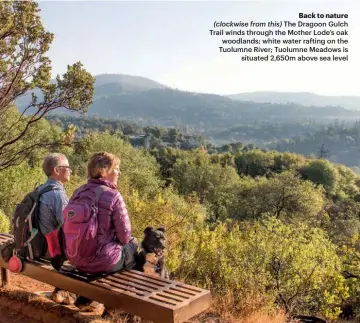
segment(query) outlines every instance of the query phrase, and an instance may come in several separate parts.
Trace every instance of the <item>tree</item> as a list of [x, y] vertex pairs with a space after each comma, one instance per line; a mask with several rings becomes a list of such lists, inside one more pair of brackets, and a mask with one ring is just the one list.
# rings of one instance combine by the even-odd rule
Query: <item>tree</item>
[[233, 200], [236, 201], [232, 208], [234, 212], [233, 216], [239, 220], [248, 219], [257, 219], [262, 218], [265, 212], [287, 223], [307, 222], [316, 223], [317, 216], [324, 206], [325, 200], [323, 194], [324, 191], [322, 187], [316, 188], [314, 184], [309, 181], [302, 181], [293, 171], [287, 171], [280, 174], [276, 174], [268, 178], [251, 179], [247, 178], [242, 178], [242, 188], [236, 193], [237, 197]]
[[332, 163], [327, 160], [323, 159], [319, 159], [311, 161], [307, 165], [300, 169], [300, 173], [303, 177], [303, 178], [311, 181], [317, 185], [322, 185], [325, 189], [327, 193], [331, 195], [335, 195], [338, 191], [339, 173], [336, 167]]
[[[18, 144], [28, 133], [31, 128], [42, 118], [50, 112], [61, 107], [74, 111], [85, 113], [92, 102], [94, 90], [94, 79], [82, 66], [80, 62], [68, 66], [67, 72], [62, 77], [58, 75], [55, 82], [51, 80], [51, 61], [46, 55], [54, 38], [53, 34], [45, 30], [40, 20], [38, 4], [32, 1], [12, 1], [0, 1], [0, 125], [1, 129], [0, 140], [0, 170], [20, 163], [32, 151], [38, 147], [56, 144], [52, 142], [47, 142], [42, 140], [26, 146]], [[20, 111], [19, 115], [10, 122], [7, 113], [14, 105], [15, 101], [20, 99], [24, 96], [28, 97], [30, 102]]]
[[174, 164], [172, 174], [174, 187], [176, 187], [181, 195], [190, 195], [195, 193], [201, 203], [207, 206], [208, 212], [207, 220], [212, 221], [224, 220], [230, 216], [235, 210], [233, 210], [235, 194], [238, 189], [239, 179], [235, 168], [226, 164], [223, 166], [219, 163], [213, 163], [209, 155], [198, 152], [188, 153], [187, 157], [179, 158]]
[[323, 144], [322, 144], [319, 150], [319, 158], [322, 159], [327, 157], [329, 153], [329, 150], [325, 149], [325, 145]]
[[235, 161], [237, 168], [239, 174], [249, 175], [253, 177], [260, 176], [268, 175], [274, 168], [274, 159], [275, 153], [271, 152], [265, 153], [260, 150], [256, 149], [257, 150], [251, 150], [247, 152], [241, 153], [236, 156]]

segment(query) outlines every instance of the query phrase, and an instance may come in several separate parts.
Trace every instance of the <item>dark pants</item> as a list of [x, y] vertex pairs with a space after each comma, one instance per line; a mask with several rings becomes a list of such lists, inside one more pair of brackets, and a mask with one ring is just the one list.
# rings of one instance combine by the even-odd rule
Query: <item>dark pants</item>
[[110, 272], [111, 273], [115, 273], [120, 270], [123, 269], [131, 269], [134, 267], [135, 263], [135, 253], [136, 253], [138, 249], [138, 245], [137, 241], [133, 241], [123, 246], [122, 255], [120, 259], [117, 264], [115, 264], [113, 268]]
[[[109, 273], [111, 274], [119, 271], [122, 269], [132, 269], [135, 264], [135, 253], [137, 252], [138, 248], [138, 241], [134, 240], [123, 246], [122, 255], [119, 261], [117, 262]], [[92, 300], [83, 296], [78, 296], [75, 305], [84, 304], [88, 304], [92, 302]]]

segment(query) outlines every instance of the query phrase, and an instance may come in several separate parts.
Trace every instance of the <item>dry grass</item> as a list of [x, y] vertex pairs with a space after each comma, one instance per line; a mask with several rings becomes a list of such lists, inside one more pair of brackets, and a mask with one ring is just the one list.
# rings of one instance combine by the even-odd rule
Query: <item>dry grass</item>
[[208, 312], [201, 315], [189, 321], [189, 323], [299, 323], [295, 320], [291, 321], [287, 320], [287, 316], [280, 311], [274, 314], [273, 315], [259, 312], [251, 314], [246, 317], [237, 317], [233, 315], [229, 314], [222, 313]]
[[199, 317], [190, 321], [193, 323], [298, 323], [295, 320], [289, 321], [288, 316], [280, 310], [274, 313], [269, 313], [262, 305], [263, 303], [261, 298], [251, 297], [250, 298], [241, 300], [241, 306], [230, 294], [227, 297], [215, 298], [211, 307], [211, 310]]
[[289, 322], [286, 315], [280, 311], [280, 312], [270, 315], [272, 314], [263, 313], [259, 312], [251, 314], [246, 317], [242, 318], [229, 318], [228, 322], [231, 323], [297, 323], [297, 321], [291, 321]]
[[[236, 323], [289, 323], [289, 321], [287, 321], [287, 317], [284, 313], [280, 312], [279, 313], [272, 315], [270, 315], [262, 313], [256, 313], [252, 315], [245, 319], [240, 319], [236, 321], [233, 322]], [[295, 321], [292, 321], [292, 323], [295, 323]]]

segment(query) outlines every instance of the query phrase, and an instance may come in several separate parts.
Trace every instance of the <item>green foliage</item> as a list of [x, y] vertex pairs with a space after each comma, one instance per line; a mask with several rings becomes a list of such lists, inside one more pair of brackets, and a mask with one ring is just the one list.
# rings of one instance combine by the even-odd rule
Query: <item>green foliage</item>
[[343, 199], [350, 198], [354, 198], [359, 192], [359, 188], [356, 184], [358, 177], [353, 170], [348, 167], [344, 165], [339, 164], [335, 164], [335, 166], [337, 170], [339, 175], [338, 184], [338, 191], [337, 193], [338, 197]]
[[303, 181], [292, 172], [288, 171], [273, 176], [267, 179], [263, 177], [258, 179], [252, 180], [245, 178], [242, 182], [242, 187], [237, 193], [237, 204], [233, 206], [237, 211], [236, 218], [241, 219], [258, 219], [265, 213], [269, 213], [285, 221], [314, 221], [317, 214], [321, 211], [325, 201], [322, 188], [315, 188], [311, 182], [307, 181]]
[[204, 229], [200, 231], [192, 231], [191, 237], [184, 242], [183, 260], [178, 272], [182, 276], [186, 276], [188, 281], [210, 289], [218, 295], [233, 298], [234, 310], [241, 312], [245, 310], [243, 306], [252, 305], [254, 309], [259, 308], [271, 309], [275, 306], [281, 307], [292, 313], [298, 313], [321, 314], [330, 318], [336, 317], [339, 313], [339, 306], [343, 298], [347, 297], [347, 289], [339, 272], [341, 268], [341, 263], [336, 253], [336, 246], [329, 241], [324, 231], [316, 228], [310, 228], [304, 224], [286, 225], [277, 219], [271, 217], [258, 222], [240, 227], [236, 226], [229, 230], [226, 225], [218, 225], [214, 230]]
[[182, 195], [188, 195], [194, 193], [198, 196], [201, 203], [208, 205], [209, 214], [207, 219], [216, 220], [224, 220], [229, 217], [229, 209], [233, 204], [234, 195], [239, 178], [235, 169], [231, 166], [223, 166], [217, 163], [213, 163], [208, 155], [201, 152], [193, 152], [188, 158], [182, 159], [178, 159], [173, 166], [173, 177], [175, 186]]
[[[50, 150], [57, 149], [62, 145], [61, 131], [58, 127], [51, 125], [46, 119], [41, 119], [32, 125], [27, 131], [27, 135], [22, 137], [18, 140], [3, 149], [0, 158], [0, 169], [4, 169], [12, 165], [20, 163], [26, 159], [32, 167], [42, 161], [41, 160], [42, 156]], [[21, 129], [25, 128], [27, 123], [26, 119], [21, 118], [21, 113], [12, 105], [3, 113], [1, 123], [5, 125], [4, 127], [0, 127], [0, 141], [4, 142], [16, 136]], [[12, 125], [11, 127], [7, 127], [6, 125]]]
[[120, 168], [122, 173], [119, 179], [119, 187], [122, 191], [127, 190], [127, 191], [136, 190], [143, 196], [149, 194], [154, 196], [161, 185], [161, 182], [158, 177], [159, 168], [154, 158], [149, 155], [146, 151], [134, 148], [119, 137], [105, 133], [92, 133], [80, 140], [76, 145], [74, 153], [70, 158], [71, 162], [75, 167], [80, 176], [87, 176], [87, 162], [92, 154], [99, 151], [106, 151], [115, 154], [120, 158], [121, 162]]
[[321, 185], [325, 188], [327, 193], [333, 195], [336, 193], [337, 189], [338, 173], [336, 169], [329, 161], [322, 159], [316, 160], [311, 161], [304, 167], [300, 171], [303, 177], [310, 180], [316, 184]]
[[[38, 14], [38, 3], [31, 1], [7, 1], [0, 4], [0, 13], [1, 25], [0, 29], [1, 53], [0, 68], [2, 84], [4, 84], [3, 92], [4, 96], [1, 101], [0, 111], [4, 111], [5, 107], [12, 101], [14, 95], [16, 96], [36, 87], [42, 87], [47, 85], [50, 79], [51, 74], [50, 59], [43, 55], [49, 50], [54, 37], [52, 33], [45, 31]], [[15, 84], [10, 84], [10, 80], [15, 80]], [[26, 79], [30, 76], [33, 76], [28, 80]], [[10, 90], [15, 94], [10, 94]]]
[[233, 155], [228, 152], [227, 153], [217, 154], [211, 154], [210, 157], [212, 163], [219, 164], [224, 167], [225, 166], [231, 166], [235, 168], [236, 168], [235, 160]]
[[274, 163], [275, 171], [280, 173], [281, 172], [288, 170], [295, 170], [299, 168], [304, 165], [306, 161], [305, 160], [304, 156], [293, 153], [285, 152], [283, 153], [276, 153], [274, 157]]
[[269, 174], [274, 167], [275, 166], [274, 161], [273, 153], [269, 153], [263, 152], [259, 150], [253, 150], [246, 153], [241, 153], [235, 158], [235, 162], [237, 166], [238, 173], [241, 174], [248, 175], [253, 177], [258, 176], [263, 176]]
[[[81, 134], [86, 134], [90, 132], [107, 132], [111, 134], [116, 134], [120, 135], [134, 146], [140, 146], [145, 148], [160, 149], [164, 146], [179, 148], [186, 150], [190, 150], [194, 148], [190, 143], [192, 142], [196, 142], [195, 147], [201, 145], [205, 146], [206, 144], [204, 138], [199, 135], [185, 135], [177, 129], [154, 126], [142, 126], [117, 118], [103, 118], [92, 116], [80, 116], [58, 115], [55, 114], [47, 116], [48, 120], [61, 127], [64, 129], [71, 125], [75, 125]], [[145, 136], [140, 138], [136, 138], [138, 135]], [[148, 142], [145, 144], [145, 138]], [[133, 138], [130, 136], [136, 136]]]
[[0, 232], [3, 233], [9, 233], [10, 227], [10, 221], [8, 216], [0, 209]]
[[324, 159], [310, 160], [305, 167], [300, 168], [300, 172], [304, 178], [310, 180], [314, 183], [318, 185], [322, 185], [325, 189], [327, 193], [331, 196], [342, 199], [348, 198], [352, 198], [359, 192], [359, 188], [356, 185], [356, 181], [357, 177], [353, 171], [349, 168], [343, 165], [337, 165], [332, 163]]
[[305, 164], [305, 157], [296, 154], [285, 152], [287, 153], [280, 153], [273, 151], [270, 152], [262, 151], [258, 149], [254, 149], [247, 152], [240, 152], [236, 155], [235, 160], [236, 166], [239, 174], [253, 176], [251, 177], [262, 176], [267, 176], [273, 173], [279, 173], [283, 172], [287, 170], [296, 170]]
[[46, 177], [43, 173], [41, 167], [30, 168], [25, 162], [17, 166], [11, 167], [0, 172], [0, 208], [7, 216], [12, 217], [14, 211], [17, 204], [20, 203], [23, 198], [26, 194], [34, 189], [36, 185], [43, 183], [46, 179]]
[[359, 294], [360, 290], [359, 278], [360, 276], [359, 262], [360, 256], [360, 221], [359, 217], [360, 211], [360, 203], [352, 201], [347, 199], [348, 200], [337, 201], [336, 203], [329, 201], [327, 206], [325, 215], [322, 219], [321, 227], [326, 230], [332, 242], [338, 246], [338, 254], [342, 260], [344, 273], [347, 278], [346, 282], [349, 287], [349, 293], [352, 299], [356, 299], [360, 302]]
[[157, 162], [160, 167], [160, 174], [162, 178], [165, 182], [167, 187], [173, 182], [173, 178], [174, 166], [177, 160], [181, 160], [185, 158], [190, 154], [181, 150], [168, 147], [169, 148], [155, 149], [150, 151], [151, 155], [155, 157]]

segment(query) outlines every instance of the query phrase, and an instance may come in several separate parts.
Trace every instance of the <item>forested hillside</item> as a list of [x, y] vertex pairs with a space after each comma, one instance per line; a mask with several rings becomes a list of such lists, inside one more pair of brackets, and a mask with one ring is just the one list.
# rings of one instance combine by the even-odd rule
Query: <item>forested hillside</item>
[[325, 126], [320, 127], [315, 131], [310, 131], [300, 136], [298, 135], [290, 139], [282, 139], [272, 145], [275, 148], [280, 151], [290, 151], [306, 155], [313, 154], [319, 154], [321, 148], [323, 151], [323, 156], [332, 161], [344, 164], [358, 168], [360, 165], [360, 121], [355, 121], [354, 123], [347, 125], [338, 122]]
[[296, 92], [262, 91], [256, 91], [258, 92], [240, 93], [227, 96], [236, 100], [259, 102], [260, 103], [270, 102], [268, 103], [292, 103], [305, 105], [310, 106], [324, 107], [327, 106], [340, 106], [352, 110], [360, 110], [360, 96], [337, 96], [331, 95], [325, 96], [307, 92]]
[[160, 147], [165, 144], [174, 147], [187, 149], [189, 141], [194, 141], [198, 143], [197, 147], [203, 145], [210, 153], [233, 151], [234, 147], [253, 148], [257, 147], [264, 150], [275, 150], [281, 152], [292, 152], [301, 154], [308, 157], [312, 156], [325, 158], [331, 161], [346, 165], [358, 172], [360, 165], [360, 121], [344, 123], [337, 120], [328, 124], [320, 124], [312, 121], [287, 123], [271, 122], [257, 122], [244, 124], [219, 132], [207, 135], [190, 127], [169, 127], [151, 126], [116, 118], [86, 117], [77, 117], [69, 115], [54, 115], [46, 118], [64, 130], [71, 125], [76, 125], [79, 136], [89, 131], [106, 131], [123, 133], [123, 137], [142, 134], [148, 136], [150, 148]]
[[[340, 105], [329, 105], [324, 107], [295, 103], [260, 102], [234, 100], [224, 96], [183, 91], [170, 88], [148, 79], [136, 76], [104, 74], [95, 77], [93, 102], [89, 107], [87, 115], [108, 118], [121, 118], [141, 125], [188, 127], [197, 131], [201, 131], [205, 136], [212, 136], [217, 141], [217, 133], [221, 133], [231, 128], [253, 123], [267, 123], [288, 124], [314, 122], [319, 123], [331, 123], [336, 119], [343, 121], [353, 121], [360, 118], [360, 111], [346, 109]], [[21, 111], [27, 108], [31, 99], [30, 91], [29, 93], [18, 98], [17, 103]], [[50, 114], [69, 114], [68, 109], [57, 109]], [[35, 90], [37, 97], [42, 97], [41, 91]], [[29, 111], [35, 111], [30, 107]]]

